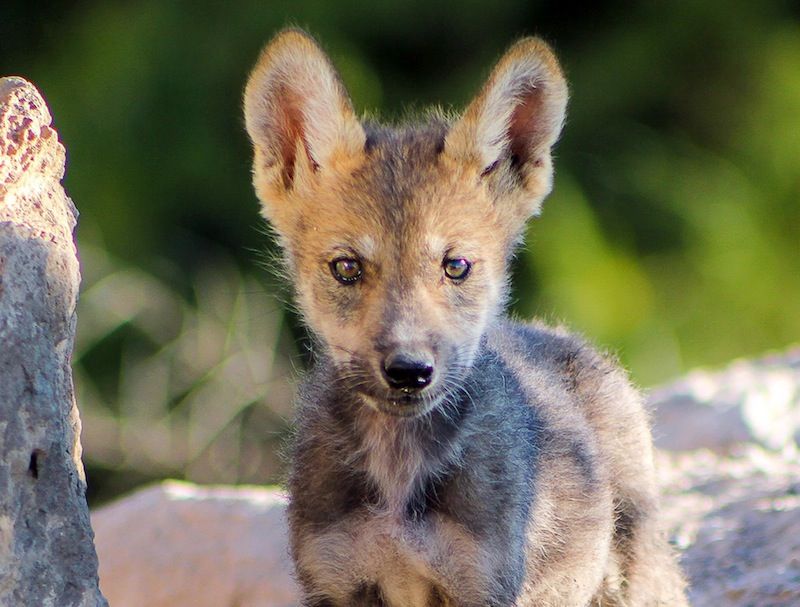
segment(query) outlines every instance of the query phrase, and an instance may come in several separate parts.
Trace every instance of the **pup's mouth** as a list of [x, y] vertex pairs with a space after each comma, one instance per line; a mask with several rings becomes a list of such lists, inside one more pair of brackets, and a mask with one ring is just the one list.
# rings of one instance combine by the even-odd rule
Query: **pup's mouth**
[[409, 393], [397, 390], [393, 390], [380, 396], [372, 392], [360, 391], [359, 394], [368, 406], [381, 413], [397, 417], [409, 418], [422, 416], [431, 411], [439, 401], [439, 394], [429, 389], [422, 393]]

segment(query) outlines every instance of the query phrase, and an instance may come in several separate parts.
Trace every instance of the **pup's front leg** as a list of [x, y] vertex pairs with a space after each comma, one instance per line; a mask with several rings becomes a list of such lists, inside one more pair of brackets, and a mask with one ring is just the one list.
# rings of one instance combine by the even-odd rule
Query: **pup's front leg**
[[377, 585], [363, 585], [353, 592], [350, 597], [346, 599], [346, 603], [338, 603], [330, 599], [319, 599], [315, 601], [303, 603], [308, 607], [390, 607], [384, 600], [379, 588]]
[[436, 586], [432, 586], [428, 607], [458, 607], [441, 589]]
[[385, 601], [382, 593], [378, 585], [374, 584], [364, 584], [355, 591], [347, 604], [353, 607], [389, 607]]
[[[369, 586], [365, 584], [356, 590], [342, 607], [401, 607], [389, 604], [384, 598], [379, 586], [373, 584]], [[442, 590], [434, 586], [431, 589], [428, 601], [425, 607], [458, 607], [455, 603], [450, 600]], [[323, 600], [311, 603], [309, 607], [340, 607], [332, 601], [328, 599]]]
[[[348, 602], [348, 607], [403, 607], [389, 604], [385, 599], [378, 585], [375, 584], [371, 585], [364, 585], [354, 592], [351, 598]], [[431, 586], [427, 602], [425, 607], [459, 607], [447, 597], [443, 590], [436, 586]]]

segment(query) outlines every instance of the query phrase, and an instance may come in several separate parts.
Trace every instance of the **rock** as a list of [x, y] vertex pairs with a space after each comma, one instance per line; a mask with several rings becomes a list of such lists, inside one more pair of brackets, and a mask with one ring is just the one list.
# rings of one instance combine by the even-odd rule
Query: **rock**
[[58, 607], [107, 605], [98, 588], [97, 563], [85, 494], [86, 485], [81, 461], [80, 422], [74, 398], [70, 362], [75, 332], [75, 307], [80, 278], [72, 233], [78, 215], [59, 183], [64, 171], [65, 152], [51, 126], [51, 116], [36, 88], [20, 78], [4, 78], [0, 80], [0, 544], [0, 605]]
[[750, 444], [734, 455], [721, 456], [709, 450], [681, 453], [661, 453], [659, 462], [664, 480], [664, 512], [671, 534], [682, 553], [682, 563], [689, 579], [691, 605], [695, 607], [749, 607], [753, 606], [794, 607], [800, 604], [800, 462]]
[[707, 448], [722, 454], [727, 453], [738, 445], [754, 443], [773, 451], [789, 450], [800, 454], [800, 347], [783, 354], [773, 355], [752, 361], [740, 360], [719, 372], [695, 371], [678, 381], [652, 391], [649, 400], [655, 412], [654, 435], [657, 447], [673, 451]]
[[297, 591], [291, 573], [284, 516], [285, 498], [278, 490], [252, 487], [200, 487], [186, 483], [168, 481], [140, 491], [93, 513], [92, 521], [97, 534], [101, 587], [113, 607], [171, 607], [181, 605], [196, 607], [287, 607], [297, 605]]
[[652, 392], [651, 403], [655, 408], [655, 435], [662, 450], [658, 458], [664, 489], [664, 509], [672, 538], [683, 553], [682, 562], [690, 582], [690, 597], [694, 607], [749, 607], [754, 606], [789, 607], [800, 605], [800, 457], [800, 348], [752, 361], [737, 361], [719, 372], [694, 371], [684, 378]]

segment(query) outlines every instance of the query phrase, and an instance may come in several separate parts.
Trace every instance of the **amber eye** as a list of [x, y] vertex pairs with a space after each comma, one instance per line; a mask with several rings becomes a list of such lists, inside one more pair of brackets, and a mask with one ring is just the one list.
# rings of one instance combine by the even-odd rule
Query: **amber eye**
[[443, 268], [446, 276], [452, 280], [464, 280], [470, 272], [472, 264], [467, 259], [461, 258], [446, 258], [443, 263]]
[[337, 258], [330, 262], [330, 268], [333, 275], [338, 281], [344, 284], [351, 284], [359, 280], [362, 275], [362, 267], [359, 260], [352, 258]]

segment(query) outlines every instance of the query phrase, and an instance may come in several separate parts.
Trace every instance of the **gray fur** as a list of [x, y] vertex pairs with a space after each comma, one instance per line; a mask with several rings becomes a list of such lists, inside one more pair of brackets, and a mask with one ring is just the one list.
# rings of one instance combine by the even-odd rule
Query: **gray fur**
[[[426, 521], [434, 513], [447, 518], [473, 536], [494, 561], [488, 571], [465, 573], [481, 579], [453, 579], [431, 566], [430, 595], [439, 599], [430, 605], [480, 606], [591, 605], [684, 605], [683, 582], [667, 546], [654, 525], [657, 512], [649, 450], [616, 452], [617, 443], [608, 443], [602, 427], [612, 426], [623, 449], [633, 442], [650, 443], [641, 406], [619, 370], [572, 335], [540, 325], [523, 325], [501, 320], [486, 335], [458, 399], [437, 408], [423, 418], [403, 419], [400, 435], [420, 448], [426, 463], [399, 525], [425, 532]], [[364, 448], [358, 418], [368, 412], [323, 358], [304, 380], [298, 401], [297, 437], [292, 453], [290, 520], [294, 553], [307, 538], [349, 520], [359, 520], [356, 529], [369, 527], [371, 516], [386, 506], [360, 458], [351, 457]], [[327, 597], [330, 605], [389, 605], [383, 602], [358, 602], [366, 584], [379, 585], [357, 571], [349, 571], [347, 580], [337, 580], [336, 595], [341, 592], [340, 584], [351, 583], [353, 598], [340, 604]], [[639, 483], [634, 495], [612, 475], [619, 466], [633, 469]], [[298, 569], [299, 580], [309, 594], [322, 597], [329, 588], [317, 587], [313, 571]], [[600, 535], [572, 523], [599, 520]], [[536, 370], [523, 378], [507, 361]], [[481, 589], [474, 601], [458, 592], [463, 588]], [[544, 496], [536, 491], [540, 482], [556, 493]], [[564, 427], [564, 415], [581, 421], [577, 426]], [[572, 579], [569, 588], [552, 587]], [[597, 543], [606, 558], [597, 560]], [[631, 419], [624, 414], [632, 409], [637, 414]], [[629, 399], [619, 408], [617, 399]]]

